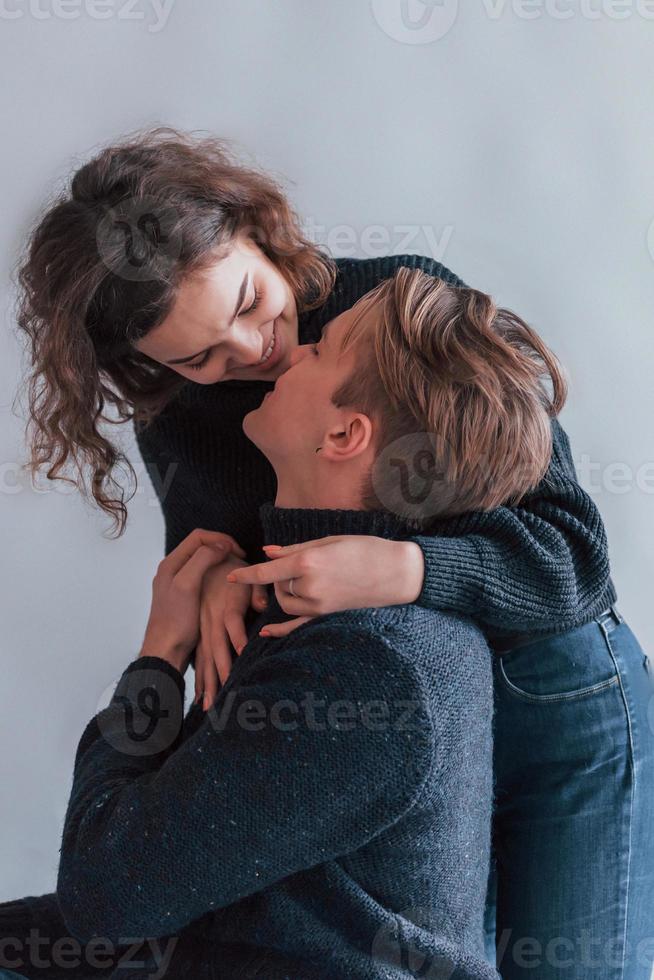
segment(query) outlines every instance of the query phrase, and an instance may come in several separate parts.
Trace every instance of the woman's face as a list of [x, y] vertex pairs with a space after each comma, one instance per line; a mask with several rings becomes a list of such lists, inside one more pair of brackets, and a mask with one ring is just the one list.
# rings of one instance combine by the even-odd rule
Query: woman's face
[[154, 360], [171, 368], [184, 377], [201, 384], [209, 384], [229, 380], [275, 380], [290, 365], [290, 354], [298, 344], [298, 321], [295, 297], [288, 283], [275, 266], [251, 239], [242, 235], [235, 238], [229, 254], [203, 271], [188, 277], [180, 285], [174, 305], [165, 319], [134, 345], [138, 350]]

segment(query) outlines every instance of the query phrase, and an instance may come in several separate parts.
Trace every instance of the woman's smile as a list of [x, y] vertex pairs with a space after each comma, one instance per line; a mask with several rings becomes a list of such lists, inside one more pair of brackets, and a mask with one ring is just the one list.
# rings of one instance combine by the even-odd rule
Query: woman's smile
[[278, 363], [283, 354], [283, 345], [281, 336], [281, 332], [277, 327], [277, 320], [275, 320], [273, 326], [273, 332], [266, 350], [260, 361], [252, 366], [260, 369], [266, 371]]

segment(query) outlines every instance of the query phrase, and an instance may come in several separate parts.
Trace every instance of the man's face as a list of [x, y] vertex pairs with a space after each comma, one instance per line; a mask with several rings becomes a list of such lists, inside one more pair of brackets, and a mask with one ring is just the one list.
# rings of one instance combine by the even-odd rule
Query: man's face
[[[268, 393], [259, 407], [244, 418], [243, 427], [245, 434], [261, 449], [271, 462], [307, 461], [323, 443], [325, 434], [338, 428], [343, 423], [344, 411], [333, 404], [332, 395], [349, 378], [356, 363], [356, 358], [362, 356], [362, 345], [352, 344], [346, 352], [341, 351], [343, 338], [356, 310], [358, 315], [361, 311], [357, 304], [325, 325], [320, 343], [300, 346], [291, 353], [291, 366], [277, 379], [274, 390]], [[362, 322], [362, 329], [367, 329], [367, 324]]]

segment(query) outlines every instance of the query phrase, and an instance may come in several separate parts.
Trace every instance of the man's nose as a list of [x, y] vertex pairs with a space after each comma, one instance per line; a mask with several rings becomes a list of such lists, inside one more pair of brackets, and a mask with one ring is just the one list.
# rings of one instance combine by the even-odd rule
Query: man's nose
[[310, 345], [300, 345], [292, 350], [290, 357], [290, 365], [293, 366], [304, 358], [307, 354], [310, 348]]

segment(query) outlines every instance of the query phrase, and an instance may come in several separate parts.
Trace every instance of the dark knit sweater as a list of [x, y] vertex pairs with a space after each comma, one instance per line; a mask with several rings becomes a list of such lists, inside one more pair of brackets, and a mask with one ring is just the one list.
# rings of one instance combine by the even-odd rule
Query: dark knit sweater
[[[578, 484], [567, 435], [554, 420], [552, 464], [539, 487], [515, 507], [501, 507], [489, 513], [476, 512], [455, 518], [435, 520], [426, 533], [413, 538], [425, 553], [425, 580], [418, 604], [428, 608], [452, 609], [475, 618], [490, 638], [524, 631], [561, 632], [588, 621], [617, 599], [610, 576], [607, 541], [602, 519], [591, 498]], [[138, 444], [160, 500], [165, 520], [167, 554], [196, 527], [228, 532], [243, 546], [251, 562], [263, 561], [259, 506], [276, 496], [274, 471], [265, 457], [242, 432], [243, 416], [258, 406], [273, 381], [228, 381], [209, 386], [189, 382], [156, 420], [137, 433]], [[322, 308], [299, 316], [299, 343], [318, 341], [324, 325], [401, 266], [418, 268], [455, 286], [466, 284], [439, 262], [413, 254], [374, 259], [337, 259], [338, 275], [333, 293]]]
[[[553, 422], [554, 449], [550, 467], [543, 483], [518, 506], [434, 522], [429, 534], [414, 537], [425, 554], [425, 582], [416, 606], [450, 609], [477, 619], [489, 637], [521, 631], [562, 631], [587, 621], [617, 598], [609, 573], [606, 534], [596, 506], [578, 484], [566, 434], [557, 422]], [[166, 554], [197, 526], [230, 532], [245, 547], [250, 561], [262, 561], [263, 532], [259, 519], [260, 503], [275, 496], [275, 477], [266, 459], [243, 435], [241, 425], [244, 415], [258, 405], [272, 382], [230, 382], [207, 386], [190, 383], [150, 426], [137, 432], [137, 440], [162, 506], [166, 528]], [[419, 268], [456, 286], [465, 283], [433, 259], [408, 255], [368, 260], [336, 259], [339, 271], [334, 291], [323, 308], [299, 316], [300, 343], [316, 342], [324, 325], [401, 266]], [[70, 934], [53, 895], [43, 895], [0, 905], [0, 939], [11, 936], [22, 943], [34, 927], [52, 943]], [[82, 966], [77, 971], [68, 966], [64, 975], [72, 980], [88, 976], [107, 976], [111, 969], [91, 971]], [[45, 967], [29, 970], [23, 966], [20, 972], [47, 980], [62, 975]], [[185, 727], [201, 722], [201, 710], [190, 711]], [[186, 963], [182, 942], [177, 946], [180, 964]], [[181, 965], [170, 975], [183, 976]], [[182, 934], [188, 943], [189, 928]]]
[[[489, 858], [492, 793], [492, 678], [489, 649], [479, 628], [457, 614], [432, 611], [415, 604], [349, 611], [318, 617], [283, 639], [258, 637], [262, 624], [286, 619], [270, 587], [270, 607], [250, 626], [250, 640], [208, 715], [194, 707], [183, 721], [184, 678], [172, 665], [157, 657], [141, 657], [127, 665], [108, 707], [90, 721], [80, 740], [63, 834], [56, 900], [50, 896], [51, 912], [83, 943], [100, 936], [122, 945], [127, 937], [181, 937], [182, 945], [173, 976], [218, 977], [222, 980], [319, 980], [412, 977], [418, 967], [454, 980], [498, 978], [483, 953], [483, 918]], [[265, 541], [283, 544], [348, 533], [400, 538], [410, 534], [397, 519], [381, 512], [278, 509], [268, 504], [260, 509]], [[151, 725], [147, 740], [133, 739]]]

